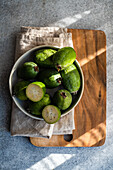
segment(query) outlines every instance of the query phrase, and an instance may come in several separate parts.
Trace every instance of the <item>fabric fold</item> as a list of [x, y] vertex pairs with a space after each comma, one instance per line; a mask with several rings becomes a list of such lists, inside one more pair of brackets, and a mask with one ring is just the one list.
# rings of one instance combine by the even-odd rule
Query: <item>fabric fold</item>
[[[40, 120], [36, 120], [26, 115], [21, 111], [20, 111], [18, 107], [13, 103], [11, 118], [11, 135], [16, 136], [38, 137], [44, 137], [49, 138], [53, 135], [70, 134], [72, 134], [72, 130], [75, 129], [74, 118], [74, 110], [70, 111], [67, 115], [62, 117], [57, 123], [50, 125], [45, 122], [46, 121]], [[60, 47], [60, 48], [68, 46], [73, 47], [72, 37], [72, 33], [67, 33], [67, 28], [51, 27], [21, 27], [21, 31], [22, 32], [17, 35], [16, 43], [15, 60], [15, 61], [23, 54], [27, 51], [37, 46], [44, 45], [48, 45]]]

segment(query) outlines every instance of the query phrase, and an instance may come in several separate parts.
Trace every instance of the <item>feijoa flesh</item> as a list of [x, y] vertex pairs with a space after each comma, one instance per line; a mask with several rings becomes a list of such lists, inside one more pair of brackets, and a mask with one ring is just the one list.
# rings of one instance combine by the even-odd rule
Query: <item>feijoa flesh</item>
[[30, 83], [26, 89], [26, 95], [29, 99], [30, 100], [34, 102], [37, 102], [41, 100], [44, 96], [46, 91], [46, 87], [44, 83], [40, 82], [32, 82], [34, 83]]
[[56, 123], [60, 118], [61, 116], [61, 112], [59, 108], [53, 105], [49, 105], [45, 107], [44, 108], [42, 112], [42, 116], [47, 123], [50, 124]]

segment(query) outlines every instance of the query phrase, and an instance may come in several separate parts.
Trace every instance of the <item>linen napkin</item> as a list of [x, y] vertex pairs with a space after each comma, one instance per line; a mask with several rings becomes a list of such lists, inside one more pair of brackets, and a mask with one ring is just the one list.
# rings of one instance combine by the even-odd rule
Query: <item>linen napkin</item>
[[[21, 111], [20, 111], [18, 107], [13, 103], [12, 105], [11, 124], [11, 135], [15, 136], [19, 136], [38, 137], [42, 137], [51, 138], [52, 134], [53, 135], [72, 134], [72, 130], [75, 129], [74, 118], [74, 110], [70, 111], [67, 115], [62, 117], [57, 123], [49, 125], [43, 120], [36, 120], [26, 115]], [[67, 33], [67, 29], [66, 28], [52, 27], [21, 27], [21, 31], [22, 32], [17, 35], [16, 44], [15, 57], [15, 61], [23, 54], [27, 51], [34, 47], [41, 45], [50, 45], [60, 47], [64, 47], [69, 46], [73, 47], [72, 37], [72, 33]]]

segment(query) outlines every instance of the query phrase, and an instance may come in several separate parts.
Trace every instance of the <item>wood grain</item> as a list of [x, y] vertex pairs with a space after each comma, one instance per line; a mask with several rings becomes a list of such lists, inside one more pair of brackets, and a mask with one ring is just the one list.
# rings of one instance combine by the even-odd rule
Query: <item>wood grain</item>
[[70, 29], [67, 31], [72, 32], [72, 36], [75, 52], [76, 50], [77, 55], [77, 59], [79, 62], [82, 68], [84, 75], [85, 84], [83, 96], [81, 100], [75, 109], [75, 124], [76, 128], [73, 132], [73, 139], [69, 142], [65, 141], [63, 135], [53, 135], [51, 139], [35, 138], [30, 138], [31, 143], [36, 146], [45, 147], [49, 147], [49, 146], [53, 147], [57, 146], [74, 147], [90, 147], [95, 146], [95, 147], [103, 145], [105, 141], [106, 135], [106, 37], [103, 31], [93, 30], [86, 30]]

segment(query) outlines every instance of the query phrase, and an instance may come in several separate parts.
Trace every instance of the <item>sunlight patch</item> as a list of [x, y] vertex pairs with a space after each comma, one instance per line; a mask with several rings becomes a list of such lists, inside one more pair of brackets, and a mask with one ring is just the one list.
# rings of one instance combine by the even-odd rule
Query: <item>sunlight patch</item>
[[41, 170], [42, 169], [47, 170], [45, 169], [49, 170], [53, 169], [59, 166], [74, 156], [76, 155], [74, 154], [50, 154], [50, 155], [45, 158], [44, 158], [38, 162], [34, 164], [34, 165], [27, 169], [25, 170], [33, 170], [40, 169]]
[[66, 27], [76, 22], [84, 17], [89, 14], [90, 14], [91, 11], [89, 10], [87, 11], [86, 11], [80, 14], [75, 14], [77, 15], [67, 17], [55, 22], [55, 23], [49, 24], [49, 26], [52, 26], [54, 24], [54, 26], [65, 27]]
[[90, 10], [86, 11], [85, 10], [84, 14], [90, 14]]

